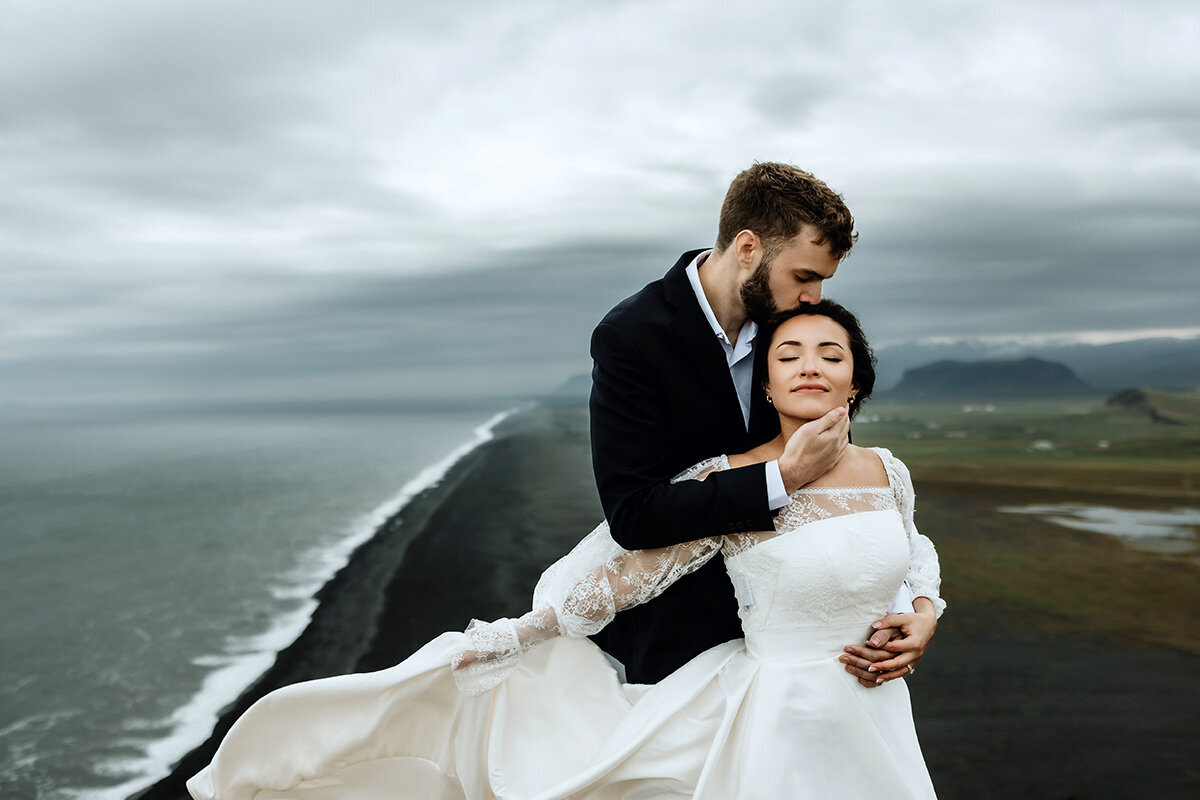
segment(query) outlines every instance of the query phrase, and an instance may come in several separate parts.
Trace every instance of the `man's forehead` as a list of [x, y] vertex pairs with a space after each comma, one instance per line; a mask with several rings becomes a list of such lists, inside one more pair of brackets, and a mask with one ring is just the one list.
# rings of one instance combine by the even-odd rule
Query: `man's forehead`
[[779, 255], [788, 255], [795, 258], [799, 258], [835, 268], [841, 261], [834, 257], [830, 243], [821, 243], [802, 234], [788, 241], [781, 250]]

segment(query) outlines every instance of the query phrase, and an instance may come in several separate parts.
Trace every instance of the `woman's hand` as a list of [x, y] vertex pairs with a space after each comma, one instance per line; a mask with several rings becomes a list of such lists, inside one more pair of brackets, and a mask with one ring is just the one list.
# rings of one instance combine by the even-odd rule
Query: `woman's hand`
[[932, 603], [928, 598], [920, 597], [914, 600], [915, 613], [890, 614], [872, 624], [875, 631], [863, 646], [847, 646], [840, 659], [848, 672], [856, 676], [864, 687], [874, 687], [912, 673], [924, 654], [936, 630], [937, 620]]
[[451, 668], [456, 671], [464, 669], [468, 667], [478, 659], [477, 650], [469, 649], [460, 652], [453, 656], [451, 663]]
[[466, 647], [451, 658], [451, 666], [453, 670], [460, 671], [477, 662], [490, 662], [521, 651], [521, 642], [515, 621], [507, 618], [501, 618], [489, 623], [473, 618], [464, 633]]

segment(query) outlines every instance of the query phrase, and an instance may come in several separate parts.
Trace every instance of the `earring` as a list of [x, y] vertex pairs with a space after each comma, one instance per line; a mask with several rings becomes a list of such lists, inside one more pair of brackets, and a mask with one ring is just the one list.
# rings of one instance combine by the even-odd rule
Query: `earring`
[[766, 399], [768, 403], [773, 405], [773, 401], [770, 395], [766, 393]]

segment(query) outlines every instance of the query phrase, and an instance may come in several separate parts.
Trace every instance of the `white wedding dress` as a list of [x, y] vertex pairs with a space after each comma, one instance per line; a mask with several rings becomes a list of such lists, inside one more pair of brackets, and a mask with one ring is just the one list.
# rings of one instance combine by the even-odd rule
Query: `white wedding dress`
[[[906, 578], [914, 595], [930, 597], [941, 614], [938, 565], [932, 545], [913, 525], [913, 493], [907, 470], [887, 450], [877, 449], [889, 476], [889, 486], [799, 490], [778, 516], [775, 531], [704, 539], [654, 551], [623, 551], [601, 526], [541, 577], [530, 614], [441, 635], [394, 668], [297, 684], [268, 694], [245, 713], [227, 734], [211, 764], [187, 782], [193, 798], [229, 800], [536, 799], [642, 800], [680, 798], [764, 800], [848, 797], [933, 798], [933, 789], [918, 745], [904, 680], [863, 688], [837, 659], [846, 644], [863, 642]], [[734, 583], [745, 637], [708, 649], [655, 686], [622, 684], [609, 660], [586, 636], [604, 626], [619, 609], [645, 602], [720, 552]], [[729, 464], [723, 457], [701, 463], [676, 479], [698, 479]]]

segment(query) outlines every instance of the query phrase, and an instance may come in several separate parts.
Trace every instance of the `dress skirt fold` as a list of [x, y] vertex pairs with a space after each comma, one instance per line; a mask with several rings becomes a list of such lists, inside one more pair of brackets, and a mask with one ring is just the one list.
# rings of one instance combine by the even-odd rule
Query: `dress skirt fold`
[[489, 693], [471, 697], [460, 693], [447, 663], [463, 645], [461, 633], [440, 636], [398, 666], [378, 672], [335, 677], [291, 686], [259, 700], [232, 728], [211, 765], [188, 781], [193, 798], [232, 800], [512, 800], [680, 798], [830, 798], [881, 786], [893, 787], [888, 797], [933, 798], [912, 726], [906, 687], [901, 680], [873, 689], [863, 688], [841, 670], [833, 655], [823, 659], [763, 661], [739, 639], [708, 650], [654, 687], [621, 685], [605, 655], [588, 640], [558, 639], [531, 653], [508, 679]]
[[909, 542], [901, 515], [893, 508], [826, 516], [723, 558], [742, 599], [741, 617], [746, 636], [706, 650], [654, 686], [622, 684], [611, 662], [589, 639], [560, 636], [527, 650], [507, 677], [482, 694], [461, 692], [450, 665], [455, 654], [474, 647], [464, 633], [444, 633], [394, 668], [297, 684], [266, 695], [234, 724], [210, 764], [187, 783], [196, 800], [662, 800], [669, 798], [712, 800], [821, 800], [844, 797], [927, 800], [934, 795], [914, 729], [907, 688], [902, 678], [866, 689], [837, 661], [844, 645], [864, 640], [902, 582], [909, 564]]

